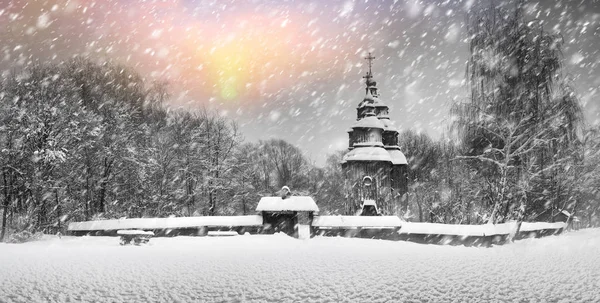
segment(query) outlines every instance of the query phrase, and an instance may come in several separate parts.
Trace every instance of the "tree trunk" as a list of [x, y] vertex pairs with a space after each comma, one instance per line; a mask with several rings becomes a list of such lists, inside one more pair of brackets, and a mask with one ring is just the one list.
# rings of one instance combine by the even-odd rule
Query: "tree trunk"
[[106, 157], [104, 160], [104, 170], [100, 185], [99, 198], [97, 206], [96, 204], [96, 209], [93, 211], [96, 213], [101, 213], [105, 212], [105, 202], [106, 192], [108, 184], [108, 180], [110, 176], [113, 160], [109, 161]]
[[215, 214], [215, 206], [214, 195], [212, 187], [212, 181], [210, 181], [209, 184], [209, 216], [214, 216]]
[[[488, 224], [496, 224], [497, 222], [495, 218], [498, 211], [498, 208], [501, 207], [501, 203], [503, 202], [505, 195], [505, 190], [507, 186], [507, 173], [506, 168], [500, 168], [502, 172], [502, 174], [500, 184], [501, 187], [499, 192], [497, 196], [497, 200], [495, 201], [493, 210], [489, 220], [488, 219]], [[506, 160], [505, 159], [506, 165], [508, 165], [508, 161]]]
[[89, 221], [91, 218], [90, 210], [91, 196], [92, 196], [91, 189], [91, 183], [90, 179], [91, 175], [91, 166], [89, 156], [86, 152], [86, 174], [85, 195], [85, 199], [84, 210], [85, 220]]
[[3, 242], [5, 237], [7, 221], [8, 213], [8, 205], [9, 207], [8, 201], [5, 196], [5, 200], [3, 206], [3, 207], [2, 228], [0, 234], [0, 242]]
[[6, 229], [8, 214], [9, 202], [11, 198], [8, 189], [9, 186], [7, 184], [6, 172], [4, 170], [3, 174], [4, 188], [4, 196], [3, 211], [2, 224], [2, 228], [0, 234], [0, 242], [3, 242], [5, 237]]
[[61, 230], [62, 212], [61, 205], [59, 199], [58, 192], [58, 188], [55, 188], [55, 198], [57, 210], [57, 226], [59, 231]]
[[[419, 213], [419, 222], [423, 222], [423, 214], [422, 201], [419, 200], [419, 196], [418, 193], [415, 193], [415, 200], [416, 200]], [[415, 191], [417, 191], [416, 189]]]
[[503, 215], [503, 221], [506, 222], [508, 218], [508, 214], [510, 209], [510, 205], [512, 203], [509, 201], [507, 201], [506, 204]]
[[243, 215], [246, 215], [247, 213], [246, 199], [246, 195], [245, 193], [242, 197], [242, 205]]

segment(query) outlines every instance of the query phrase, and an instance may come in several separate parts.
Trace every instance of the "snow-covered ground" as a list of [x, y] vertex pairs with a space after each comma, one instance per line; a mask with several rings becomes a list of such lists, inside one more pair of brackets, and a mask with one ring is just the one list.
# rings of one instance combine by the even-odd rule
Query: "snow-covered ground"
[[600, 302], [600, 229], [590, 229], [539, 239], [522, 240], [509, 245], [486, 248], [443, 246], [352, 238], [315, 238], [308, 240], [298, 240], [282, 235], [262, 235], [223, 237], [195, 237], [155, 238], [146, 246], [120, 246], [118, 237], [75, 237], [51, 238], [27, 244], [0, 244], [0, 302], [280, 302], [549, 302]]

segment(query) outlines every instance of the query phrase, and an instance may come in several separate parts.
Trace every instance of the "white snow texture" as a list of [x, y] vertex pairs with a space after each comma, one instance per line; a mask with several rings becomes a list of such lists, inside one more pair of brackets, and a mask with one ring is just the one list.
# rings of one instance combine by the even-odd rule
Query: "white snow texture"
[[79, 237], [47, 238], [41, 241], [23, 244], [0, 244], [0, 301], [5, 302], [501, 302], [600, 302], [600, 229], [590, 229], [538, 239], [529, 239], [502, 246], [484, 248], [426, 245], [404, 242], [351, 238], [332, 238], [318, 237], [308, 240], [298, 240], [280, 234], [225, 237], [195, 237], [153, 238], [147, 246], [120, 246], [118, 237]]

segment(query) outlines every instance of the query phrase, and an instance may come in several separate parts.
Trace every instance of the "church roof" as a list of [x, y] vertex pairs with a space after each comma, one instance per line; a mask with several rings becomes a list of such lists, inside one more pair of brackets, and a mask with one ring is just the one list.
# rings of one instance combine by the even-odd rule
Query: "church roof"
[[371, 91], [367, 91], [366, 95], [363, 100], [359, 105], [358, 108], [367, 107], [375, 107], [374, 102], [375, 97], [369, 92]]
[[381, 147], [385, 147], [384, 146], [382, 142], [377, 142], [369, 141], [367, 142], [358, 142], [353, 144], [354, 149], [355, 148], [360, 147], [369, 147], [373, 146], [377, 147], [377, 146]]
[[367, 90], [365, 97], [363, 100], [365, 100], [374, 101], [374, 97], [371, 92], [370, 90]]
[[372, 101], [366, 99], [364, 100], [359, 104], [358, 109], [365, 107], [370, 107], [374, 108], [375, 107]]
[[388, 106], [378, 97], [373, 97], [373, 104], [375, 107], [379, 107], [379, 108], [383, 107], [388, 108]]
[[259, 202], [257, 206], [256, 211], [307, 211], [318, 212], [319, 209], [315, 202], [311, 197], [307, 196], [291, 196], [285, 199], [278, 196], [276, 197], [262, 197]]
[[382, 117], [384, 118], [380, 118], [380, 120], [384, 126], [384, 131], [393, 131], [398, 132], [398, 131], [393, 122], [387, 117]]
[[378, 147], [358, 147], [353, 149], [344, 155], [342, 162], [343, 163], [350, 161], [377, 161], [392, 162], [390, 155], [384, 148]]
[[383, 123], [375, 116], [367, 116], [357, 121], [352, 127], [353, 129], [360, 128], [373, 128], [384, 129], [385, 127]]
[[395, 146], [390, 148], [386, 148], [390, 156], [393, 165], [408, 165], [407, 160], [404, 154], [400, 151], [399, 147]]

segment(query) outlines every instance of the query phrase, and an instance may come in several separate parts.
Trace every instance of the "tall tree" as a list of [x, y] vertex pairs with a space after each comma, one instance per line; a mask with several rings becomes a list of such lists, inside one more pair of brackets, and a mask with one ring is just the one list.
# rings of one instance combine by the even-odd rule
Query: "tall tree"
[[[538, 202], [558, 197], [562, 200], [567, 199], [559, 194], [574, 184], [555, 181], [562, 178], [566, 166], [577, 161], [580, 153], [578, 134], [582, 119], [581, 108], [576, 97], [561, 75], [561, 49], [562, 41], [559, 35], [549, 34], [537, 20], [525, 20], [522, 0], [513, 9], [504, 5], [474, 6], [468, 16], [468, 31], [471, 55], [467, 67], [467, 78], [471, 92], [468, 102], [454, 104], [453, 113], [456, 117], [454, 126], [462, 140], [467, 159], [478, 159], [470, 162], [493, 184], [489, 188], [492, 192], [488, 196], [495, 197], [489, 220], [495, 222], [520, 217], [535, 219], [554, 206]], [[524, 190], [517, 194], [505, 192], [512, 184], [521, 184]], [[522, 207], [516, 207], [520, 201], [526, 204]]]

